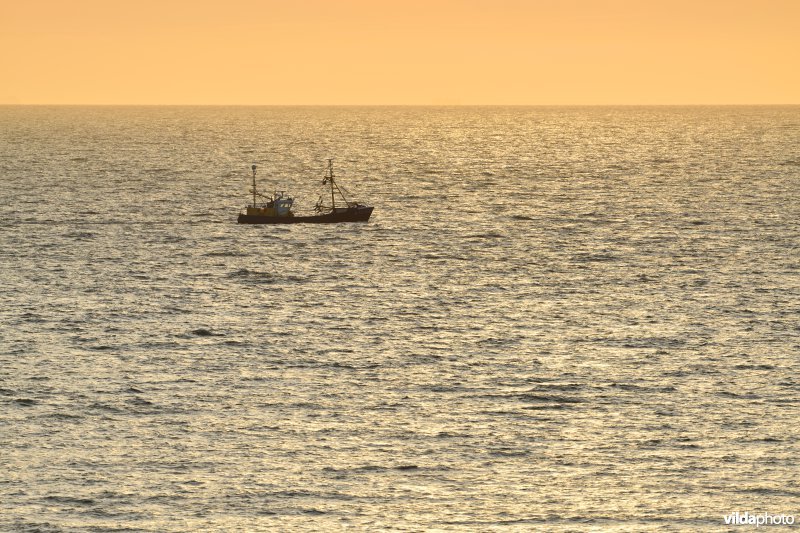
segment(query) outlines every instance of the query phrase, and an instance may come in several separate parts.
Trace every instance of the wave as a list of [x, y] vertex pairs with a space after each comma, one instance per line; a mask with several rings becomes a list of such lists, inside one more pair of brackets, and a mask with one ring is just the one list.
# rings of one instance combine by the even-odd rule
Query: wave
[[32, 406], [37, 404], [40, 403], [36, 400], [28, 398], [18, 398], [14, 400], [15, 403], [22, 406]]
[[207, 257], [238, 257], [246, 255], [241, 252], [235, 251], [213, 251], [202, 254]]
[[203, 328], [197, 328], [199, 329], [192, 330], [191, 333], [192, 334], [196, 336], [206, 337], [207, 336], [224, 336], [224, 334], [220, 333], [216, 333], [209, 329]]
[[283, 281], [288, 282], [298, 282], [305, 281], [305, 278], [299, 276], [293, 275], [280, 276], [269, 272], [255, 270], [251, 270], [246, 268], [242, 268], [227, 274], [227, 278], [237, 279], [248, 282], [258, 284], [269, 284], [278, 283]]

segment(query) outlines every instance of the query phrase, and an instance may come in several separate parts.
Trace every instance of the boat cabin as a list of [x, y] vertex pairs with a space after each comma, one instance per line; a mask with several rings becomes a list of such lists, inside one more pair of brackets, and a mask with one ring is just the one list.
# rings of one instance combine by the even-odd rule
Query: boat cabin
[[255, 203], [251, 206], [247, 206], [246, 211], [246, 215], [273, 216], [284, 217], [293, 216], [291, 210], [294, 200], [292, 197], [286, 196], [284, 192], [277, 192], [264, 204], [258, 207]]

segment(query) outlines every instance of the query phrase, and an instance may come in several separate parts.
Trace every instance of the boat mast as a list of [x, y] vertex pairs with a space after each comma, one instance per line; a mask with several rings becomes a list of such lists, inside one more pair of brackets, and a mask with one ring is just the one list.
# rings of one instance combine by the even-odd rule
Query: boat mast
[[252, 168], [253, 176], [253, 186], [252, 190], [253, 196], [253, 208], [257, 207], [256, 206], [256, 171], [257, 167], [254, 163], [251, 168]]
[[333, 164], [333, 159], [328, 159], [328, 170], [329, 174], [328, 177], [330, 181], [331, 187], [331, 192], [332, 206], [331, 204], [332, 211], [335, 211], [334, 183]]

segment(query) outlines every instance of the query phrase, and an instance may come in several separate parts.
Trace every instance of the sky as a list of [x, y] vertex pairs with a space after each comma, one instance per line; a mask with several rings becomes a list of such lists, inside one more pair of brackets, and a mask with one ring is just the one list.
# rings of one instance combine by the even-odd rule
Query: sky
[[196, 0], [0, 0], [0, 104], [362, 105], [624, 105], [800, 104], [800, 0]]

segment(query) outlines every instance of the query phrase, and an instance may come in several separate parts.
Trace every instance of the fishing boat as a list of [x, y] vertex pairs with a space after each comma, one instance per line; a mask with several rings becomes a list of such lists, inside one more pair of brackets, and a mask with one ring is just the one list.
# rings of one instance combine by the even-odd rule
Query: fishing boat
[[273, 224], [318, 223], [367, 222], [370, 217], [374, 208], [348, 199], [343, 189], [337, 184], [334, 174], [332, 159], [328, 159], [327, 172], [322, 182], [323, 186], [328, 186], [330, 205], [326, 204], [328, 200], [327, 188], [314, 207], [314, 214], [304, 215], [296, 215], [292, 210], [294, 203], [294, 198], [288, 195], [283, 191], [277, 191], [270, 195], [265, 195], [259, 192], [257, 188], [256, 178], [257, 166], [252, 164], [252, 188], [253, 202], [245, 207], [238, 217], [238, 224]]

